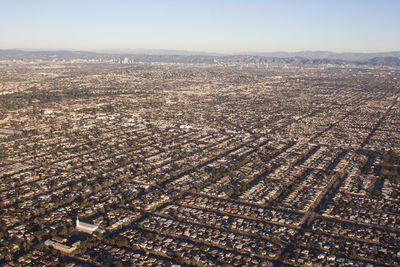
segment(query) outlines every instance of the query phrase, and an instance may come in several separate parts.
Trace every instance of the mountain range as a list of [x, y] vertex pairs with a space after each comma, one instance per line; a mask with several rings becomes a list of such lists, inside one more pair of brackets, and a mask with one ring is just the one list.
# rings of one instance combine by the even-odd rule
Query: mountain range
[[275, 52], [250, 53], [232, 54], [222, 54], [202, 52], [175, 50], [160, 50], [138, 49], [111, 49], [113, 50], [91, 51], [63, 50], [53, 50], [49, 51], [41, 50], [30, 51], [24, 50], [0, 50], [0, 60], [19, 60], [30, 61], [34, 60], [57, 61], [66, 61], [75, 59], [96, 60], [112, 60], [118, 63], [122, 63], [125, 58], [131, 61], [140, 62], [170, 62], [223, 64], [224, 63], [265, 63], [278, 63], [302, 65], [303, 64], [331, 64], [340, 65], [349, 64], [379, 66], [400, 66], [400, 51], [376, 53], [337, 53], [326, 51]]
[[224, 53], [217, 53], [205, 52], [191, 51], [179, 50], [153, 49], [111, 49], [107, 50], [98, 50], [94, 52], [117, 54], [134, 54], [157, 55], [170, 55], [199, 56], [235, 56], [242, 55], [257, 56], [270, 57], [285, 58], [300, 57], [310, 59], [336, 59], [350, 61], [366, 61], [378, 57], [396, 57], [400, 58], [400, 51], [382, 52], [369, 53], [351, 52], [338, 53], [329, 51], [309, 51], [287, 52], [283, 51], [279, 52], [253, 52], [231, 53], [232, 54]]

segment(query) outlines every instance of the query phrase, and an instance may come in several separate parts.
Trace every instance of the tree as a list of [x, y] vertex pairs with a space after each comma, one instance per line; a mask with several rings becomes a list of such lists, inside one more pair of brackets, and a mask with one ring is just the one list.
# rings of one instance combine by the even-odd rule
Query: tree
[[116, 261], [112, 262], [112, 263], [111, 267], [112, 266], [115, 267], [113, 266], [118, 267], [123, 267], [124, 266], [122, 262], [120, 261]]
[[68, 235], [68, 231], [67, 228], [63, 228], [59, 233], [60, 236], [62, 236], [66, 237]]
[[357, 255], [357, 253], [353, 250], [352, 249], [349, 253], [349, 258], [352, 259], [356, 259]]
[[173, 259], [179, 264], [184, 264], [184, 259], [180, 254], [175, 252], [173, 256]]
[[128, 247], [129, 244], [127, 239], [119, 239], [116, 243], [117, 246], [121, 248], [122, 247]]
[[145, 234], [145, 238], [148, 240], [153, 240], [154, 238], [153, 234], [149, 232]]

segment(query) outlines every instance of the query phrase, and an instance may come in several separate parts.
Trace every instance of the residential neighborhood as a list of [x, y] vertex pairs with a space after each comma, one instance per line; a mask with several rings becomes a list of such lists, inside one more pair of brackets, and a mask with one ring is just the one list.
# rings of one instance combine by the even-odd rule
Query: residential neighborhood
[[127, 56], [123, 58], [107, 58], [71, 60], [0, 60], [0, 266], [344, 266], [400, 266], [400, 67], [341, 64], [309, 64], [215, 59], [198, 62], [151, 62]]

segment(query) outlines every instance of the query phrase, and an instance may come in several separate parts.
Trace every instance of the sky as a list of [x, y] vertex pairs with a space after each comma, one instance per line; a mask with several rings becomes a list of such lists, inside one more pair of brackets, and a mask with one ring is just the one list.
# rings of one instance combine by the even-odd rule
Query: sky
[[196, 0], [19, 0], [0, 0], [0, 49], [63, 49], [94, 50], [127, 48], [166, 49], [226, 53], [318, 50], [340, 52], [379, 52], [400, 50], [400, 0]]

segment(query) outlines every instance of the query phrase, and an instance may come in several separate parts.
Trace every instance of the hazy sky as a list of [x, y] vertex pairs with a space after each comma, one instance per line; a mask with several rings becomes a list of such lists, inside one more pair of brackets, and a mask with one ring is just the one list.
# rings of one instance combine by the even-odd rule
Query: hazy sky
[[196, 0], [107, 0], [0, 0], [0, 49], [21, 48], [48, 49], [52, 48], [67, 49], [82, 49], [87, 50], [117, 48], [173, 49], [198, 51], [231, 52], [293, 51], [306, 50], [329, 50], [338, 52], [351, 51], [367, 52], [400, 50], [400, 0]]

